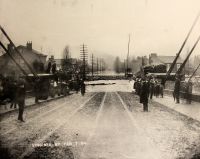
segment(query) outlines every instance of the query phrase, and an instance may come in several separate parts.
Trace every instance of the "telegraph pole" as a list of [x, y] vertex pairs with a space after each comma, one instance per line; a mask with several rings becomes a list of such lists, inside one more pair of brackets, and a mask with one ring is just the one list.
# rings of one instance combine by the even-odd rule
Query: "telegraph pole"
[[94, 57], [92, 53], [92, 78], [93, 78], [94, 66]]
[[105, 62], [103, 58], [102, 59], [102, 72], [106, 71], [105, 70]]
[[128, 61], [129, 57], [129, 53], [130, 41], [130, 35], [129, 33], [128, 46], [127, 59], [127, 68], [126, 69], [128, 74], [128, 69], [129, 65], [128, 67], [129, 59]]
[[[189, 62], [190, 64], [190, 59], [189, 57], [187, 64], [188, 71], [187, 69], [188, 76], [189, 74], [190, 76], [190, 68], [189, 70], [190, 65]], [[189, 47], [187, 50], [187, 53], [189, 53]], [[185, 73], [186, 75], [186, 70]]]
[[124, 59], [124, 68], [125, 78], [126, 76], [126, 59]]
[[83, 63], [82, 66], [82, 75], [84, 81], [86, 78], [86, 65], [88, 54], [87, 50], [87, 46], [83, 44], [81, 47], [80, 54], [81, 59]]
[[100, 57], [100, 70], [99, 68], [100, 71], [100, 75], [102, 72], [102, 59]]
[[98, 68], [99, 70], [98, 61], [98, 57], [97, 60], [97, 75], [98, 73]]

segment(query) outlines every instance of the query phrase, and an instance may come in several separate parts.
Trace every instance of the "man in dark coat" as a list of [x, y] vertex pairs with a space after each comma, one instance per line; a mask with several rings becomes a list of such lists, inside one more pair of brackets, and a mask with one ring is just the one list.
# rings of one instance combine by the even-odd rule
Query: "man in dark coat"
[[51, 62], [49, 62], [47, 68], [46, 73], [50, 73], [51, 69], [52, 65], [51, 67]]
[[149, 95], [151, 100], [153, 98], [154, 90], [155, 89], [154, 86], [154, 79], [151, 79], [150, 82], [150, 86], [149, 90], [150, 94]]
[[23, 117], [24, 108], [25, 102], [25, 91], [26, 93], [25, 85], [25, 81], [21, 78], [20, 78], [17, 85], [17, 93], [16, 100], [19, 106], [19, 111], [18, 120], [22, 121], [23, 122], [24, 122]]
[[137, 79], [134, 83], [133, 89], [134, 87], [135, 90], [136, 95], [137, 93], [137, 88], [138, 82]]
[[143, 111], [148, 111], [148, 102], [149, 88], [148, 81], [145, 80], [145, 77], [142, 81], [141, 85], [140, 94], [140, 103], [143, 103]]
[[17, 87], [17, 83], [18, 82], [14, 81], [10, 84], [11, 94], [11, 103], [10, 107], [11, 109], [14, 105], [15, 110], [17, 105], [16, 100], [16, 95]]
[[141, 86], [141, 82], [142, 81], [138, 80], [137, 85], [137, 93], [140, 97]]
[[159, 85], [158, 81], [156, 81], [155, 88], [155, 96], [158, 97], [159, 97], [160, 93], [160, 83]]
[[186, 87], [185, 98], [187, 102], [187, 104], [191, 104], [192, 98], [192, 83], [193, 82], [189, 81], [186, 83]]
[[52, 74], [55, 74], [56, 72], [56, 65], [55, 61], [52, 65]]
[[160, 85], [160, 90], [159, 91], [162, 98], [163, 98], [164, 92], [163, 94], [164, 90], [164, 87], [161, 83]]
[[179, 99], [180, 93], [180, 79], [177, 75], [175, 82], [174, 91], [174, 96], [176, 100], [176, 103], [180, 103]]
[[83, 79], [81, 82], [81, 93], [83, 97], [85, 93], [85, 84]]

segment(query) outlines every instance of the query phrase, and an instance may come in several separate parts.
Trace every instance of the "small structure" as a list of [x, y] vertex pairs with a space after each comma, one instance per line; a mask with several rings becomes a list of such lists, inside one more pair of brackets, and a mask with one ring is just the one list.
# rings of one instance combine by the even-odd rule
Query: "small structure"
[[[175, 58], [175, 56], [159, 56], [155, 53], [151, 53], [149, 56], [149, 64], [151, 65], [155, 65], [164, 64], [166, 66], [167, 70], [168, 71]], [[176, 63], [172, 72], [175, 73], [179, 68], [183, 62], [183, 60], [179, 57]]]

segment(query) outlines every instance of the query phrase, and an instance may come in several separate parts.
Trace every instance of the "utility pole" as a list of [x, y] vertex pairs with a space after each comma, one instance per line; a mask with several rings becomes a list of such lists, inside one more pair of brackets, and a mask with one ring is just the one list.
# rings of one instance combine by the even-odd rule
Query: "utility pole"
[[125, 78], [126, 76], [126, 59], [124, 59], [124, 68]]
[[166, 78], [164, 82], [164, 84], [171, 73], [174, 68], [175, 64], [176, 64], [176, 62], [178, 59], [183, 49], [183, 48], [185, 45], [193, 29], [197, 22], [199, 17], [200, 17], [200, 12], [199, 12], [192, 25], [192, 26], [189, 31], [182, 45], [181, 46], [181, 47], [176, 55], [175, 59], [174, 60], [166, 74]]
[[[187, 72], [189, 76], [190, 74], [190, 69], [189, 68], [190, 66], [189, 61], [190, 63], [190, 59], [189, 57], [187, 64]], [[187, 50], [187, 55], [189, 52], [189, 47]], [[185, 73], [186, 75], [186, 72]]]
[[98, 57], [97, 60], [97, 75], [98, 73], [98, 68], [99, 70], [98, 61]]
[[100, 57], [100, 70], [99, 68], [100, 71], [100, 75], [102, 72], [102, 59]]
[[185, 65], [193, 51], [198, 43], [200, 39], [200, 35], [192, 48], [187, 56], [184, 61], [181, 65], [177, 72], [176, 71], [176, 75], [180, 75], [181, 74], [183, 69], [185, 66]]
[[80, 53], [80, 57], [83, 63], [82, 66], [82, 75], [84, 81], [86, 78], [86, 65], [88, 54], [87, 50], [87, 46], [83, 44], [81, 47]]
[[128, 61], [129, 57], [129, 53], [130, 41], [130, 35], [129, 33], [128, 46], [127, 59], [127, 68], [126, 69], [128, 74], [128, 69], [129, 65], [128, 67], [129, 59]]
[[199, 68], [200, 66], [200, 62], [199, 64], [193, 73], [190, 77], [188, 81], [189, 83], [190, 81], [195, 74]]
[[105, 72], [104, 68], [105, 70], [105, 63], [103, 59], [102, 60], [102, 74], [104, 70]]
[[93, 78], [94, 66], [94, 57], [92, 53], [92, 60], [91, 58], [92, 64], [92, 78]]

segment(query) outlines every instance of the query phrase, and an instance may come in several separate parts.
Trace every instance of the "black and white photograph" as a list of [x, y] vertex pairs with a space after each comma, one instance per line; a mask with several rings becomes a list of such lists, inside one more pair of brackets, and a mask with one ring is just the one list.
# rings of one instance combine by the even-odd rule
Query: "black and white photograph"
[[0, 0], [0, 159], [6, 159], [200, 159], [200, 0]]

